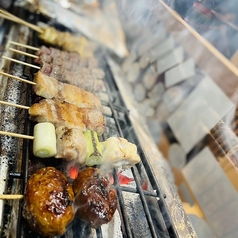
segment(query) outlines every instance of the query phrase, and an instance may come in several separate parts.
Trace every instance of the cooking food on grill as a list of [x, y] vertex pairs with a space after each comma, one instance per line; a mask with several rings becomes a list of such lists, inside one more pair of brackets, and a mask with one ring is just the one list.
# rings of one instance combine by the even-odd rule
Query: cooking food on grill
[[39, 38], [43, 40], [46, 43], [60, 47], [64, 50], [72, 52], [77, 52], [81, 57], [90, 58], [88, 57], [93, 57], [93, 52], [91, 49], [92, 47], [89, 42], [85, 37], [73, 35], [68, 32], [61, 32], [52, 27], [46, 26], [48, 27], [42, 27], [42, 33], [39, 33]]
[[77, 162], [82, 165], [83, 164], [85, 164], [85, 160], [87, 152], [87, 145], [85, 137], [81, 129], [77, 128], [70, 128], [63, 126], [56, 128], [57, 151], [57, 153], [54, 158], [61, 158], [67, 161], [71, 161], [73, 160]]
[[107, 141], [101, 142], [102, 148], [102, 154], [103, 160], [102, 162], [103, 166], [116, 167], [117, 167], [121, 166], [123, 170], [134, 165], [140, 162], [141, 160], [138, 154], [137, 153], [137, 149], [136, 145], [132, 143], [127, 141], [125, 138], [117, 137], [111, 137], [106, 140]]
[[55, 65], [44, 63], [40, 70], [44, 75], [50, 76], [60, 81], [61, 82], [70, 84], [75, 85], [85, 90], [92, 92], [101, 90], [104, 86], [104, 82], [101, 80], [104, 76], [104, 72], [100, 69], [95, 68], [89, 69], [91, 68], [81, 68], [81, 72], [72, 72], [63, 68], [58, 65]]
[[86, 131], [86, 129], [95, 131], [99, 134], [97, 135], [101, 135], [105, 132], [104, 116], [102, 112], [96, 109], [83, 108], [79, 108], [72, 104], [65, 102], [60, 102], [56, 100], [50, 99], [44, 99], [37, 103], [33, 104], [29, 110], [30, 119], [37, 122], [51, 122], [56, 128], [60, 126], [66, 126], [70, 128], [74, 127], [79, 128], [83, 131]]
[[54, 98], [60, 101], [65, 101], [65, 102], [73, 104], [80, 108], [93, 108], [97, 109], [101, 111], [103, 110], [100, 99], [94, 94], [90, 92], [84, 90], [76, 86], [59, 82], [59, 81], [52, 77], [46, 75], [39, 71], [38, 71], [36, 75], [35, 74], [34, 82], [37, 84], [34, 86], [34, 90], [36, 94], [45, 98], [50, 99]]
[[42, 65], [44, 62], [49, 64], [51, 63], [55, 65], [59, 65], [69, 70], [74, 70], [75, 72], [76, 67], [79, 68], [83, 67], [90, 68], [95, 68], [99, 65], [98, 64], [97, 60], [94, 58], [82, 58], [78, 53], [74, 52], [63, 51], [59, 49], [51, 47], [41, 46], [36, 54], [40, 58], [35, 59], [35, 63]]
[[76, 78], [85, 78], [82, 76], [87, 76], [87, 77], [91, 76], [91, 78], [99, 79], [103, 79], [105, 77], [105, 73], [99, 68], [91, 68], [81, 67], [77, 67], [73, 70], [71, 69], [67, 69], [63, 66], [55, 64], [43, 62], [41, 67], [41, 71], [47, 75], [50, 76], [52, 76], [62, 81], [69, 81], [71, 80], [67, 78], [73, 77]]
[[72, 205], [74, 197], [72, 187], [69, 183], [66, 177], [62, 172], [58, 170], [53, 167], [47, 167], [39, 170], [31, 176], [27, 182], [24, 197], [23, 216], [27, 221], [30, 227], [35, 231], [44, 236], [51, 237], [64, 234], [68, 225], [74, 218], [74, 214]]
[[94, 168], [89, 166], [88, 168], [80, 172], [79, 173], [78, 177], [74, 180], [73, 185], [73, 189], [75, 196], [75, 200], [74, 204], [76, 211], [77, 209], [76, 213], [80, 219], [90, 224], [94, 228], [96, 228], [103, 224], [108, 223], [112, 218], [117, 207], [117, 197], [116, 192], [113, 188], [111, 184], [106, 176], [101, 175], [99, 169]]
[[48, 122], [44, 122], [42, 123], [37, 123], [34, 127], [34, 132], [33, 130], [34, 135], [33, 146], [33, 153], [36, 157], [45, 158], [53, 157], [57, 153], [56, 146], [56, 139], [55, 128], [53, 124]]

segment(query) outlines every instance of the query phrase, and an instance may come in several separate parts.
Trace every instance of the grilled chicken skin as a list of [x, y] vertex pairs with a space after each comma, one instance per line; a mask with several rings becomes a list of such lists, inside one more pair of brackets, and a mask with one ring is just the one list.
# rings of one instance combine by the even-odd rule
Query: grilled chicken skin
[[57, 143], [56, 141], [57, 149], [57, 153], [54, 158], [59, 158], [63, 159], [67, 161], [71, 161], [73, 160], [81, 164], [85, 164], [85, 160], [87, 152], [87, 145], [85, 137], [83, 133], [80, 129], [76, 128], [69, 128], [67, 127], [63, 126], [61, 127], [57, 127], [56, 130], [56, 137]]
[[60, 171], [52, 167], [47, 167], [39, 170], [30, 177], [27, 183], [26, 190], [24, 195], [23, 216], [27, 221], [30, 227], [41, 235], [47, 237], [52, 237], [58, 235], [62, 235], [66, 230], [67, 225], [73, 220], [74, 216], [72, 205], [74, 197], [72, 187], [69, 183], [65, 175]]
[[79, 108], [92, 108], [97, 109], [101, 111], [103, 110], [100, 99], [94, 94], [90, 92], [84, 90], [76, 86], [59, 82], [58, 80], [52, 77], [46, 75], [39, 71], [38, 72], [35, 76], [34, 81], [36, 84], [34, 88], [35, 93], [39, 96], [50, 99], [54, 98], [60, 101], [65, 101], [65, 102], [73, 104]]
[[112, 218], [117, 207], [117, 197], [116, 192], [113, 188], [107, 177], [101, 175], [99, 169], [88, 167], [88, 168], [80, 172], [78, 176], [75, 180], [73, 184], [73, 188], [75, 196], [75, 200], [74, 205], [75, 205], [76, 213], [80, 219], [90, 224], [92, 228], [96, 228], [103, 224], [108, 223]]
[[71, 128], [75, 127], [80, 128], [83, 132], [87, 130], [92, 130], [96, 131], [100, 135], [104, 134], [105, 129], [105, 125], [104, 116], [102, 112], [95, 109], [83, 108], [79, 108], [72, 104], [66, 102], [62, 102], [52, 99], [44, 99], [37, 103], [32, 105], [29, 110], [30, 119], [37, 122], [50, 122], [56, 126], [54, 127], [65, 126]]

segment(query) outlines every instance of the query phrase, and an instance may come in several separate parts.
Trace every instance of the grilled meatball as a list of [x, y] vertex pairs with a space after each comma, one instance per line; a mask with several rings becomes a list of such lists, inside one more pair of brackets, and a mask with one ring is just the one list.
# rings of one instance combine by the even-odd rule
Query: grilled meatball
[[74, 214], [72, 204], [74, 197], [72, 187], [69, 183], [65, 175], [60, 171], [52, 167], [47, 167], [39, 170], [30, 177], [27, 183], [26, 189], [24, 197], [23, 216], [28, 222], [31, 228], [36, 231], [41, 235], [49, 237], [52, 237], [56, 235], [62, 235], [65, 231], [68, 224], [73, 220]]
[[107, 177], [100, 175], [100, 170], [90, 167], [80, 172], [73, 184], [73, 188], [75, 196], [75, 207], [77, 210], [76, 214], [78, 215], [80, 219], [86, 222], [91, 224], [91, 227], [96, 228], [103, 224], [108, 223], [112, 218], [117, 206], [117, 197], [116, 192], [113, 188]]

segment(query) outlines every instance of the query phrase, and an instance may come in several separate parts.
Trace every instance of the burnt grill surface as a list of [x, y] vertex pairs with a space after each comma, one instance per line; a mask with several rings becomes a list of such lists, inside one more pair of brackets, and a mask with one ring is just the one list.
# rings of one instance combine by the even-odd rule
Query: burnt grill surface
[[[141, 162], [127, 171], [133, 176], [134, 182], [126, 185], [121, 185], [119, 181], [118, 172], [115, 168], [112, 172], [114, 180], [114, 185], [117, 191], [119, 203], [115, 220], [109, 223], [115, 223], [115, 227], [120, 226], [118, 230], [118, 237], [159, 237], [163, 238], [172, 237], [177, 237], [174, 227], [171, 221], [169, 212], [165, 204], [166, 194], [163, 194], [155, 177], [154, 172], [149, 163], [145, 155], [137, 137], [128, 115], [130, 113], [126, 108], [109, 67], [103, 56], [104, 52], [99, 52], [98, 56], [100, 59], [100, 66], [105, 72], [105, 78], [106, 92], [110, 98], [109, 102], [102, 102], [102, 104], [110, 108], [112, 112], [112, 116], [105, 115], [106, 125], [106, 131], [100, 139], [104, 140], [111, 136], [120, 136], [137, 145], [138, 153], [141, 158]], [[16, 183], [20, 191], [23, 195], [27, 180], [30, 174], [42, 167], [49, 166], [53, 166], [65, 172], [66, 165], [64, 161], [53, 159], [41, 160], [37, 159], [32, 156], [32, 141], [26, 140], [22, 140], [20, 147], [22, 161], [18, 167], [14, 166], [10, 166], [8, 172], [7, 191], [12, 191]], [[4, 207], [4, 217], [0, 237], [11, 237], [6, 230], [14, 223], [16, 231], [13, 232], [17, 238], [36, 237], [40, 238], [40, 236], [31, 230], [22, 216], [22, 200], [18, 202], [18, 213], [15, 222], [11, 221], [10, 213], [12, 212], [14, 204], [10, 202], [5, 202]], [[99, 237], [112, 237], [103, 226], [94, 231], [89, 226], [89, 225], [81, 221], [76, 216], [74, 221], [70, 224], [66, 232], [62, 237], [68, 238]], [[24, 125], [23, 132], [28, 135], [32, 135], [33, 124], [28, 118], [27, 112], [23, 117]], [[31, 80], [35, 72], [27, 67], [21, 66], [19, 70], [24, 78]], [[23, 94], [25, 105], [32, 105], [31, 86], [28, 85]], [[33, 37], [29, 44], [38, 47], [43, 44], [38, 39], [36, 34], [32, 33]], [[17, 156], [13, 155], [13, 159], [17, 160]], [[23, 58], [24, 62], [30, 59]]]

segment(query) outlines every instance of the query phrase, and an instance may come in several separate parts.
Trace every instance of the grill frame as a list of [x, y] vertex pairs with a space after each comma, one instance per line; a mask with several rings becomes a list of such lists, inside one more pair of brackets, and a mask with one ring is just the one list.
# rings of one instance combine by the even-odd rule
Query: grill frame
[[[139, 140], [129, 116], [129, 112], [125, 105], [124, 101], [115, 81], [112, 73], [104, 57], [102, 67], [106, 67], [106, 73], [105, 82], [110, 100], [106, 105], [112, 110], [112, 117], [115, 121], [115, 122], [119, 136], [126, 138], [129, 141], [136, 144], [138, 149], [138, 153], [141, 157], [142, 163], [138, 164], [131, 169], [137, 186], [137, 190], [133, 190], [119, 185], [119, 181], [116, 170], [114, 170], [113, 175], [115, 183], [117, 186], [117, 192], [119, 199], [119, 205], [118, 209], [123, 218], [122, 225], [122, 232], [125, 237], [134, 237], [134, 236], [129, 224], [127, 215], [125, 213], [125, 206], [123, 203], [122, 192], [131, 192], [139, 194], [147, 217], [152, 237], [177, 237], [177, 233], [171, 218], [170, 212], [165, 202], [166, 194], [163, 194], [158, 181], [154, 174], [153, 168], [149, 162], [147, 157]], [[23, 181], [21, 187], [22, 194], [23, 194], [28, 176], [28, 164], [31, 154], [30, 149], [31, 143], [29, 140], [23, 139], [22, 152], [23, 150], [22, 158], [26, 158], [22, 162], [22, 167], [21, 171], [12, 171], [8, 174], [10, 179]], [[159, 236], [156, 232], [156, 225], [153, 220], [149, 206], [149, 205], [146, 199], [147, 196], [152, 197], [159, 197], [158, 202], [159, 212], [161, 215], [169, 236]], [[155, 191], [154, 193], [143, 190], [140, 183], [141, 178], [138, 176], [139, 172], [143, 170], [144, 167], [147, 176], [150, 180], [150, 183]], [[28, 237], [24, 233], [23, 229], [24, 225], [22, 225], [23, 220], [20, 214], [17, 221], [17, 237]], [[23, 66], [23, 77], [31, 81], [34, 74], [34, 70], [29, 71], [29, 67]], [[30, 135], [32, 134], [32, 125], [26, 117], [24, 129], [24, 133]], [[27, 104], [31, 106], [31, 86], [28, 84], [27, 91]], [[28, 43], [35, 46], [39, 45], [36, 34], [33, 31], [33, 39]], [[123, 115], [126, 125], [126, 130], [122, 129], [120, 124], [121, 122], [121, 117], [117, 115]], [[103, 237], [101, 229], [100, 228], [96, 230], [97, 237]], [[22, 211], [22, 200], [19, 203], [19, 215]], [[156, 224], [163, 228], [164, 224]]]

